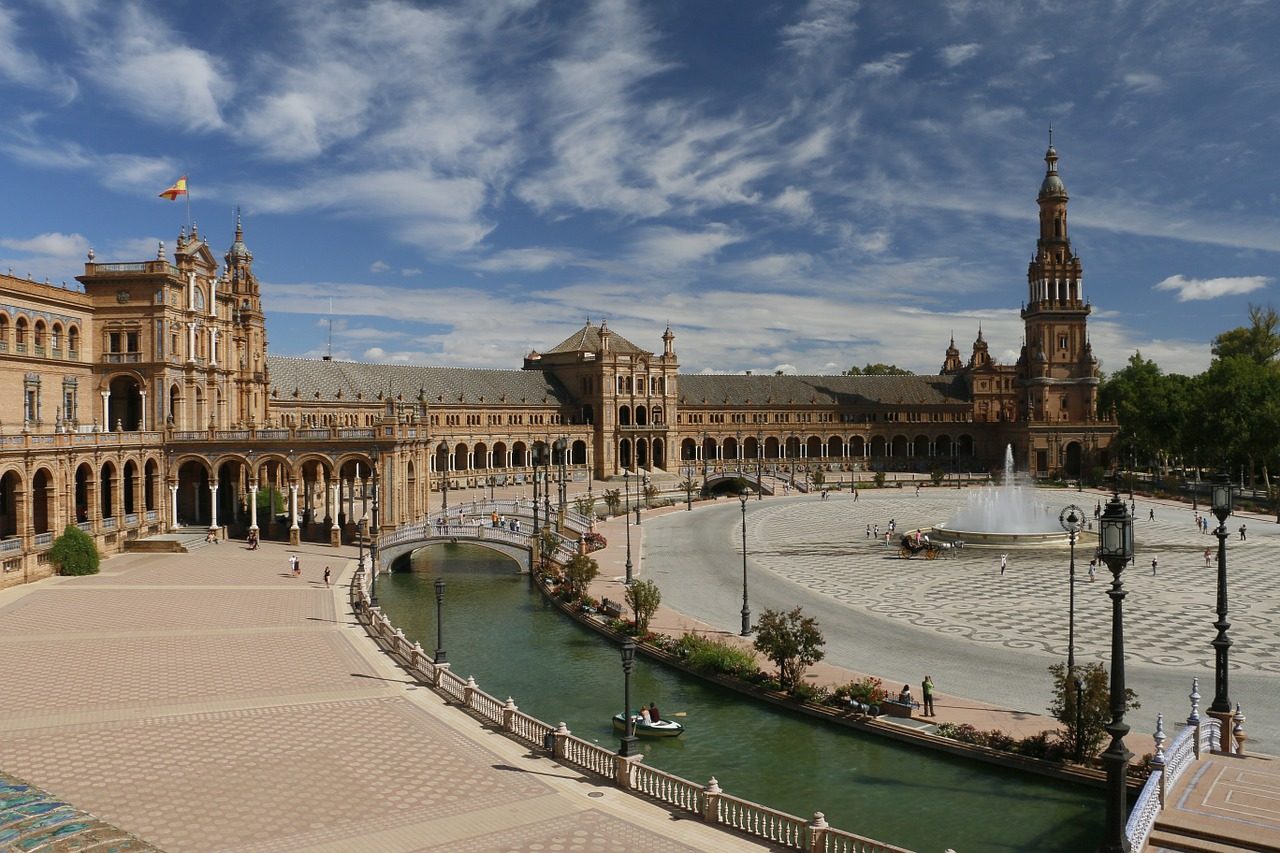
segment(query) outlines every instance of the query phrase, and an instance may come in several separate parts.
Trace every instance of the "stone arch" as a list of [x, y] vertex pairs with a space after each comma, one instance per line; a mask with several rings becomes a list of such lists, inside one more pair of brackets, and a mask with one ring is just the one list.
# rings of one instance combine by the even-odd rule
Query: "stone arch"
[[642, 437], [635, 440], [635, 451], [636, 457], [635, 464], [638, 469], [643, 468], [648, 469], [651, 463], [649, 449], [649, 441]]
[[877, 435], [871, 438], [870, 445], [870, 455], [873, 457], [884, 457], [886, 453], [887, 442], [884, 436]]
[[800, 459], [801, 451], [802, 444], [799, 438], [795, 436], [789, 436], [785, 442], [785, 457], [794, 460]]
[[910, 455], [919, 458], [927, 458], [929, 455], [929, 441], [926, 435], [921, 434], [916, 436], [911, 444]]
[[107, 459], [100, 465], [98, 479], [99, 503], [99, 512], [102, 519], [114, 518], [119, 508], [116, 504], [115, 487], [117, 481], [118, 469], [115, 461]]
[[29, 501], [30, 513], [35, 534], [51, 533], [53, 529], [56, 500], [56, 482], [52, 471], [47, 466], [39, 466], [33, 475]]
[[696, 454], [697, 444], [694, 439], [687, 437], [681, 440], [680, 449], [680, 458], [685, 461], [692, 461], [696, 459]]
[[959, 455], [964, 456], [972, 456], [974, 452], [974, 440], [972, 435], [966, 433], [960, 435], [957, 442], [959, 449]]
[[854, 458], [862, 458], [866, 456], [866, 450], [867, 446], [865, 438], [860, 435], [855, 435], [849, 441], [849, 455]]
[[636, 405], [634, 411], [635, 424], [638, 426], [643, 426], [648, 425], [648, 413], [646, 407], [643, 405]]
[[512, 468], [524, 468], [529, 466], [529, 455], [527, 445], [521, 441], [515, 441], [512, 446]]
[[827, 440], [826, 444], [827, 458], [839, 459], [845, 457], [845, 445], [841, 436], [830, 436]]
[[50, 335], [50, 348], [53, 353], [61, 353], [62, 349], [62, 345], [65, 338], [64, 327], [60, 321], [55, 321], [52, 325]]
[[756, 459], [760, 458], [761, 441], [756, 437], [750, 436], [743, 440], [743, 444], [744, 458], [749, 459]]
[[809, 436], [805, 443], [805, 454], [807, 458], [814, 459], [820, 458], [822, 454], [823, 442], [821, 438], [817, 436]]
[[160, 485], [159, 463], [155, 458], [147, 458], [143, 466], [143, 511], [156, 511], [160, 503], [158, 490]]
[[29, 323], [27, 318], [23, 315], [19, 314], [14, 323], [14, 348], [17, 353], [24, 353], [28, 352]]
[[186, 455], [178, 460], [176, 467], [171, 466], [171, 470], [176, 471], [177, 481], [176, 510], [179, 526], [207, 526], [211, 523], [212, 511], [208, 486], [212, 475], [209, 463], [202, 456]]
[[584, 404], [581, 408], [581, 415], [583, 424], [588, 425], [593, 425], [594, 421], [594, 407], [590, 404]]
[[704, 461], [708, 463], [716, 460], [717, 442], [715, 438], [708, 436], [704, 436], [702, 444], [702, 457]]
[[630, 439], [626, 438], [619, 439], [618, 450], [618, 457], [620, 466], [625, 469], [630, 469], [633, 464], [632, 443]]
[[139, 467], [135, 459], [125, 459], [123, 468], [121, 494], [122, 492], [122, 510], [125, 515], [135, 515], [138, 511], [137, 491], [140, 484]]
[[77, 358], [80, 347], [80, 331], [77, 325], [73, 324], [67, 328], [67, 340], [68, 358]]
[[33, 325], [32, 343], [36, 354], [43, 354], [47, 336], [47, 327], [43, 318], [37, 318]]
[[84, 523], [90, 521], [90, 513], [92, 506], [92, 496], [96, 489], [92, 466], [88, 461], [82, 461], [76, 466], [73, 478], [73, 517], [76, 523]]
[[489, 466], [488, 461], [488, 446], [483, 442], [477, 442], [472, 449], [472, 465], [473, 469], [479, 471], [488, 470]]
[[943, 434], [936, 437], [934, 441], [935, 448], [935, 452], [938, 457], [945, 457], [949, 458], [954, 455], [955, 445], [950, 435]]
[[452, 454], [452, 471], [467, 471], [471, 469], [468, 463], [468, 446], [464, 443], [460, 442], [455, 445]]
[[618, 422], [620, 426], [631, 426], [631, 410], [629, 406], [625, 405], [620, 405], [618, 411]]
[[19, 517], [19, 509], [20, 497], [23, 492], [23, 480], [21, 471], [11, 468], [0, 475], [0, 539], [6, 539], [21, 535], [23, 524], [23, 519]]
[[505, 442], [499, 441], [494, 443], [493, 448], [493, 458], [494, 462], [493, 467], [506, 469], [509, 465], [507, 460], [508, 454], [508, 447]]
[[662, 468], [666, 468], [665, 449], [665, 441], [661, 438], [653, 438], [651, 445], [651, 452], [652, 458], [651, 463], [652, 467]]
[[1067, 477], [1078, 478], [1083, 474], [1083, 447], [1081, 443], [1073, 440], [1067, 443], [1064, 448], [1063, 471]]
[[725, 460], [735, 460], [739, 458], [739, 451], [740, 445], [737, 438], [730, 436], [723, 439], [723, 456]]
[[8, 313], [4, 311], [0, 311], [0, 349], [9, 349], [10, 344], [11, 324], [11, 320]]
[[145, 386], [137, 374], [129, 372], [114, 374], [104, 380], [102, 389], [108, 393], [108, 398], [106, 410], [107, 421], [103, 430], [112, 431], [119, 429], [126, 431], [138, 431], [143, 423], [142, 390]]
[[893, 437], [890, 445], [889, 454], [900, 459], [907, 457], [909, 443], [906, 436], [900, 434]]
[[583, 465], [587, 464], [587, 443], [583, 440], [575, 440], [572, 445], [571, 452], [571, 464], [576, 465]]
[[779, 458], [780, 444], [779, 439], [774, 436], [768, 436], [764, 442], [764, 458], [775, 460]]

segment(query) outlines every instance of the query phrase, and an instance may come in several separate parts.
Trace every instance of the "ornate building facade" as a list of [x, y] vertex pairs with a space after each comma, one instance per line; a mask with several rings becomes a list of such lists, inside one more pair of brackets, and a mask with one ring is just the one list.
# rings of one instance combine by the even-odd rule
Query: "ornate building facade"
[[1089, 345], [1080, 263], [1067, 236], [1067, 195], [1051, 145], [1039, 194], [1040, 224], [1022, 315], [1026, 336], [1016, 365], [996, 364], [979, 329], [967, 362], [951, 340], [937, 376], [681, 375], [672, 329], [662, 332], [660, 349], [646, 350], [601, 324], [587, 323], [559, 344], [527, 355], [519, 369], [495, 370], [367, 364], [270, 356], [258, 281], [239, 221], [221, 266], [199, 232], [180, 233], [170, 262], [161, 243], [155, 261], [99, 264], [91, 252], [80, 280], [83, 292], [4, 275], [0, 281], [0, 426], [0, 586], [46, 576], [48, 546], [66, 524], [78, 524], [109, 554], [140, 538], [181, 527], [217, 528], [238, 536], [255, 527], [263, 537], [336, 543], [354, 539], [376, 493], [380, 528], [421, 519], [447, 489], [526, 482], [536, 463], [553, 463], [552, 476], [589, 484], [640, 471], [656, 483], [740, 467], [844, 471], [983, 472], [1001, 465], [1007, 445], [1032, 475], [1075, 477], [1107, 465], [1116, 426], [1097, 412], [1098, 365]]

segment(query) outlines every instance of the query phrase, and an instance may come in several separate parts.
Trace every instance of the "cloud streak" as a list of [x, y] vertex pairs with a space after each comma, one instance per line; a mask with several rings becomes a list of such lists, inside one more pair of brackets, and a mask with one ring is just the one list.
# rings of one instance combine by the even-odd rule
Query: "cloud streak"
[[1175, 292], [1179, 302], [1209, 300], [1231, 295], [1241, 295], [1251, 293], [1266, 287], [1272, 280], [1267, 276], [1220, 277], [1207, 279], [1194, 279], [1178, 274], [1164, 279], [1154, 286], [1153, 290], [1170, 291]]

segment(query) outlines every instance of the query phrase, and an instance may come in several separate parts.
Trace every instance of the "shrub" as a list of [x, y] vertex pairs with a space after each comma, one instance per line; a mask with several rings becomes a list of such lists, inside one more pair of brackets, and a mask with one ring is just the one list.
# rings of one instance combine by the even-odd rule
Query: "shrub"
[[1014, 753], [1037, 759], [1056, 761], [1062, 761], [1065, 755], [1061, 746], [1052, 736], [1051, 732], [1045, 731], [1024, 738], [1018, 741], [1012, 749]]
[[[1074, 755], [1078, 743], [1083, 757], [1097, 755], [1107, 734], [1105, 727], [1111, 718], [1109, 676], [1105, 667], [1097, 662], [1077, 666], [1075, 673], [1081, 684], [1081, 718], [1077, 722], [1075, 682], [1069, 678], [1065, 664], [1060, 662], [1048, 667], [1053, 678], [1052, 691], [1053, 700], [1048, 710], [1064, 727], [1058, 734], [1059, 742], [1067, 752]], [[1140, 707], [1136, 694], [1132, 689], [1126, 689], [1125, 704], [1126, 711]]]
[[575, 508], [578, 513], [589, 518], [592, 517], [595, 504], [595, 497], [589, 492], [582, 495], [574, 500]]
[[589, 532], [582, 536], [588, 553], [603, 549], [607, 547], [607, 542], [606, 537], [598, 533], [593, 532]]
[[58, 568], [61, 575], [89, 575], [99, 573], [100, 556], [91, 537], [73, 524], [69, 524], [54, 542], [49, 552], [49, 558]]
[[604, 499], [607, 508], [610, 515], [617, 515], [622, 503], [622, 496], [621, 491], [615, 488], [604, 491]]
[[576, 554], [564, 566], [565, 576], [572, 595], [584, 595], [591, 582], [595, 579], [599, 572], [599, 567], [596, 560], [585, 555]]
[[861, 679], [852, 681], [845, 685], [838, 686], [833, 692], [833, 697], [842, 703], [846, 703], [851, 700], [867, 705], [878, 704], [888, 698], [888, 693], [883, 687], [881, 679], [868, 676]]
[[886, 476], [884, 471], [876, 471], [873, 476], [873, 481], [876, 488], [883, 488], [886, 481]]
[[635, 615], [636, 633], [641, 634], [646, 632], [650, 621], [660, 604], [661, 600], [661, 594], [657, 585], [651, 580], [646, 579], [633, 582], [626, 590], [625, 596], [626, 602]]
[[830, 695], [830, 691], [824, 686], [815, 685], [808, 682], [801, 681], [793, 686], [789, 692], [790, 697], [799, 702], [806, 702], [819, 704], [825, 703]]
[[703, 637], [692, 633], [685, 633], [672, 647], [672, 652], [682, 658], [694, 669], [703, 672], [723, 674], [747, 680], [753, 679], [759, 671], [754, 653], [725, 641]]
[[808, 666], [823, 659], [825, 654], [823, 648], [825, 641], [814, 618], [804, 616], [801, 608], [797, 607], [785, 613], [767, 609], [761, 615], [757, 623], [754, 647], [776, 665], [778, 672], [778, 680], [783, 688], [789, 691], [798, 684]]

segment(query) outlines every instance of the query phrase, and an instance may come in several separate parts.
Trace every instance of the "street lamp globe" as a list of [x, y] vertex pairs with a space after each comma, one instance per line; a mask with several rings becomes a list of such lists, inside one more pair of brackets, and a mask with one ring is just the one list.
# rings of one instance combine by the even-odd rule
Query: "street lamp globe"
[[1099, 553], [1104, 562], [1110, 565], [1114, 562], [1122, 565], [1132, 559], [1134, 551], [1132, 516], [1128, 513], [1124, 504], [1117, 496], [1113, 496], [1105, 508], [1100, 520], [1100, 542]]
[[1226, 518], [1230, 515], [1232, 509], [1234, 490], [1228, 476], [1223, 470], [1216, 474], [1211, 489], [1211, 505], [1213, 513], [1221, 523], [1225, 523]]

